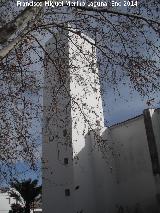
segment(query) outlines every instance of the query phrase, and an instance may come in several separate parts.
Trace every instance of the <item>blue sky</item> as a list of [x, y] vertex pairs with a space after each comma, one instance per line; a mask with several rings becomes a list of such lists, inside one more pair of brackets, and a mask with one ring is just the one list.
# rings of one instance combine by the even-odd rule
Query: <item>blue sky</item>
[[[147, 108], [159, 108], [160, 106], [160, 92], [147, 94], [150, 97], [144, 96], [144, 97], [140, 95], [137, 91], [133, 90], [131, 91], [130, 86], [129, 88], [129, 83], [125, 85], [125, 86], [120, 83], [119, 82], [119, 87], [120, 97], [119, 95], [114, 93], [112, 88], [108, 87], [105, 88], [106, 92], [103, 96], [104, 101], [106, 106], [103, 107], [104, 111], [105, 122], [107, 126], [113, 125], [113, 124], [121, 122], [138, 115], [143, 113], [143, 110]], [[147, 105], [147, 101], [151, 99], [154, 98], [154, 101], [152, 101], [150, 106]]]

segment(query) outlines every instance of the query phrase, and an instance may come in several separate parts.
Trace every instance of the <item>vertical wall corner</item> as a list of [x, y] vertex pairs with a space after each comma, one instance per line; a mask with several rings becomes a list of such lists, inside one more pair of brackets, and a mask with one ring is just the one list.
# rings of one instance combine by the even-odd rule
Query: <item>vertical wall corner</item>
[[151, 159], [152, 165], [153, 174], [156, 175], [160, 175], [160, 165], [158, 153], [156, 141], [153, 127], [152, 117], [154, 113], [154, 109], [145, 109], [143, 112], [144, 117], [144, 121], [146, 132], [148, 145]]

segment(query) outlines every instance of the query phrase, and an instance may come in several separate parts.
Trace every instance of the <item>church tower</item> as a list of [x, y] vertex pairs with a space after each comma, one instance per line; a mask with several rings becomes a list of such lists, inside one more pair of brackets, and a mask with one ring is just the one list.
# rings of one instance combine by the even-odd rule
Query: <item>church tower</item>
[[96, 209], [95, 205], [94, 180], [92, 158], [92, 145], [87, 136], [90, 131], [95, 129], [99, 130], [104, 127], [104, 123], [99, 77], [96, 58], [96, 50], [94, 46], [94, 41], [83, 34], [77, 34], [70, 30], [61, 30], [52, 38], [47, 42], [46, 47], [45, 59], [46, 63], [44, 86], [44, 115], [43, 138], [43, 213], [81, 213], [79, 212], [95, 213]]

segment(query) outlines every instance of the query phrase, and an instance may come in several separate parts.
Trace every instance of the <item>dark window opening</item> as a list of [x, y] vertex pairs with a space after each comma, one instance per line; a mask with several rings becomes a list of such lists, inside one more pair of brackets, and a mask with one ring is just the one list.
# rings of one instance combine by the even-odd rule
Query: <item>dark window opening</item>
[[76, 185], [75, 190], [78, 190], [79, 188], [79, 186], [77, 186]]
[[8, 199], [8, 203], [11, 204], [11, 202], [10, 198], [5, 198]]
[[69, 189], [65, 189], [65, 196], [70, 196], [70, 190]]
[[64, 158], [64, 164], [67, 165], [69, 163], [68, 158]]

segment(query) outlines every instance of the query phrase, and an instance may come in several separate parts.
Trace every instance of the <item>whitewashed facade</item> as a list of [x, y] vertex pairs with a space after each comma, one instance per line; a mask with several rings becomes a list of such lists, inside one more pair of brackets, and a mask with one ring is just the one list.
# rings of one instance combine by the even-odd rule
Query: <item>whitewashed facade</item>
[[3, 191], [4, 190], [0, 190], [0, 213], [8, 213], [9, 211], [10, 209], [11, 211], [11, 204], [16, 203], [16, 200], [15, 199], [10, 197], [8, 193]]
[[96, 51], [93, 45], [91, 44], [95, 42], [83, 35], [79, 36], [67, 31], [63, 31], [46, 43], [46, 61], [44, 99], [44, 116], [43, 139], [43, 193], [42, 204], [43, 213], [130, 213], [141, 212], [150, 213], [158, 213], [160, 200], [159, 178], [160, 172], [159, 162], [160, 154], [160, 119], [159, 110], [145, 110], [143, 115], [108, 128], [104, 127], [104, 121], [97, 65], [96, 64]]

